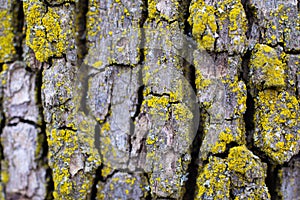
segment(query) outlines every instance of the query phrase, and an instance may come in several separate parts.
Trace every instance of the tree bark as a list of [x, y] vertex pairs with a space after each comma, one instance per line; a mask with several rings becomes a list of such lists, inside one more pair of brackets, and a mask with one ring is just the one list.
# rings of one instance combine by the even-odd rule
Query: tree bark
[[0, 90], [1, 112], [1, 164], [0, 199], [249, 199], [299, 199], [300, 159], [299, 153], [300, 141], [299, 104], [300, 76], [300, 2], [295, 0], [278, 1], [264, 0], [137, 0], [130, 1], [122, 0], [0, 0], [0, 48], [1, 86]]

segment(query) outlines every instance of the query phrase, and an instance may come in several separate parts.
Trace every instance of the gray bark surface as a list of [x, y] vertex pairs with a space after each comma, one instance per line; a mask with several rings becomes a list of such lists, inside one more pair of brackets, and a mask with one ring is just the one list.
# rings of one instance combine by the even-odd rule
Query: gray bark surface
[[300, 2], [296, 0], [275, 1], [267, 0], [92, 0], [0, 0], [0, 96], [1, 108], [0, 117], [1, 157], [0, 199], [220, 199], [299, 199], [300, 166], [299, 162], [300, 134], [299, 108], [300, 72]]

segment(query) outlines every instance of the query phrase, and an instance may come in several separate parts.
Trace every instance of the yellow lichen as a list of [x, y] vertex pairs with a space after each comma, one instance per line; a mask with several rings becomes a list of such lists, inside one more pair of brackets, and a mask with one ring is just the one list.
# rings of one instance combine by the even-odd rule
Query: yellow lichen
[[172, 106], [173, 112], [175, 116], [175, 119], [178, 120], [192, 120], [193, 118], [193, 114], [189, 109], [188, 107], [181, 103], [173, 105]]
[[109, 131], [110, 129], [110, 124], [107, 122], [102, 125], [101, 132], [105, 131]]
[[[48, 9], [40, 2], [33, 0], [24, 2], [24, 6], [25, 16], [27, 24], [26, 39], [26, 43], [35, 53], [37, 59], [42, 62], [47, 61], [51, 57], [55, 56], [59, 57], [67, 51], [68, 47], [68, 40], [69, 36], [73, 34], [72, 30], [63, 30], [67, 27], [62, 27], [62, 17], [58, 14], [58, 10], [56, 8], [48, 7]], [[64, 6], [68, 6], [67, 4]]]
[[148, 0], [148, 9], [149, 17], [150, 19], [155, 18], [157, 10], [156, 8], [156, 4], [155, 0]]
[[197, 91], [198, 90], [204, 89], [208, 86], [210, 85], [211, 81], [211, 80], [207, 78], [207, 79], [202, 76], [202, 74], [200, 70], [196, 69], [196, 78], [195, 83]]
[[247, 171], [248, 171], [254, 167], [257, 167], [258, 165], [253, 158], [254, 156], [252, 152], [248, 150], [246, 146], [239, 146], [231, 149], [230, 150], [228, 157], [228, 169], [239, 173], [243, 175], [245, 175]]
[[285, 77], [286, 79], [285, 70], [286, 66], [285, 65], [278, 57], [276, 51], [272, 48], [266, 45], [258, 44], [257, 44], [254, 49], [255, 49], [253, 53], [252, 54], [250, 62], [250, 67], [251, 73], [255, 73], [251, 79], [253, 84], [256, 88], [260, 90], [270, 88], [284, 88], [285, 86]]
[[197, 194], [196, 198], [199, 199], [209, 198], [210, 199], [229, 199], [230, 195], [230, 180], [226, 172], [227, 172], [227, 165], [226, 161], [220, 158], [214, 157], [210, 157], [209, 162], [200, 173], [197, 179]]
[[5, 183], [4, 184], [8, 183], [9, 179], [9, 173], [5, 170], [1, 170], [1, 182]]
[[0, 11], [0, 22], [1, 20], [0, 29], [0, 63], [11, 61], [12, 61], [13, 57], [13, 56], [16, 52], [14, 46], [14, 38], [12, 22], [12, 14], [7, 10], [4, 10]]
[[298, 117], [299, 107], [299, 103], [296, 97], [291, 95], [287, 92], [278, 92], [274, 90], [266, 90], [258, 93], [258, 97], [255, 101], [255, 114], [254, 119], [256, 123], [255, 125], [254, 142], [256, 146], [261, 148], [266, 154], [276, 162], [281, 164], [289, 160], [293, 155], [296, 151], [299, 144], [298, 142], [300, 138], [298, 133], [292, 133], [296, 130], [299, 123]]
[[190, 24], [193, 25], [192, 33], [198, 43], [199, 47], [199, 48], [203, 48], [208, 50], [212, 50], [214, 46], [215, 38], [215, 34], [217, 30], [217, 26], [215, 16], [215, 10], [213, 6], [206, 5], [203, 0], [198, 0], [197, 3], [193, 3], [191, 7], [190, 6], [190, 11], [192, 14], [189, 19], [188, 18]]
[[244, 53], [239, 51], [246, 49], [238, 47], [241, 45], [246, 45], [246, 40], [247, 22], [246, 15], [240, 0], [230, 0], [220, 1], [212, 5], [202, 0], [197, 0], [192, 3], [190, 7], [190, 12], [191, 14], [188, 20], [193, 27], [192, 31], [193, 35], [197, 42], [199, 48], [211, 51], [213, 50], [215, 45], [216, 39], [219, 39], [218, 31], [227, 30], [227, 33], [230, 39], [230, 43], [224, 45], [231, 45], [226, 50], [230, 52], [234, 51], [238, 53]]

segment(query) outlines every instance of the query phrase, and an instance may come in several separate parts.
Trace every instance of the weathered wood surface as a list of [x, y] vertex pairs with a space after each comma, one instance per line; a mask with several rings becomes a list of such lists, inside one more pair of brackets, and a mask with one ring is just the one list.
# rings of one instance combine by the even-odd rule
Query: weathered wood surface
[[0, 48], [1, 86], [0, 90], [1, 112], [1, 164], [0, 199], [195, 199], [298, 199], [300, 195], [299, 189], [300, 173], [299, 157], [300, 137], [299, 108], [300, 70], [300, 2], [295, 0], [131, 0], [25, 0], [0, 0]]

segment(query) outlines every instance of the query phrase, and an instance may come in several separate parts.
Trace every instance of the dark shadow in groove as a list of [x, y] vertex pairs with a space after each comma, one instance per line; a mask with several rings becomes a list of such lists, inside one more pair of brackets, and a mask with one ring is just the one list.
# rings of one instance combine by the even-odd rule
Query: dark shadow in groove
[[187, 7], [183, 9], [185, 9], [184, 16], [185, 21], [184, 22], [184, 34], [188, 36], [188, 37], [192, 37], [192, 26], [189, 24], [188, 19], [190, 16], [189, 9], [190, 3], [191, 5], [192, 0], [185, 0], [186, 4], [185, 6]]
[[267, 175], [267, 176], [265, 180], [266, 185], [269, 191], [270, 197], [271, 195], [271, 200], [275, 200], [280, 199], [277, 189], [280, 183], [279, 180], [278, 173], [281, 168], [280, 166], [273, 165], [269, 163], [268, 162]]
[[78, 66], [77, 78], [79, 82], [75, 86], [81, 85], [81, 88], [77, 88], [79, 92], [76, 94], [81, 96], [80, 103], [80, 111], [84, 112], [86, 116], [87, 114], [88, 116], [88, 110], [86, 106], [86, 98], [88, 90], [88, 66], [83, 64], [84, 63], [84, 59], [87, 53], [88, 53], [87, 40], [87, 19], [88, 5], [89, 1], [87, 0], [79, 0], [76, 4], [75, 24], [76, 30], [76, 35], [75, 39], [77, 48], [77, 68]]
[[41, 130], [40, 136], [38, 136], [40, 140], [42, 148], [41, 161], [41, 165], [46, 166], [46, 183], [47, 181], [46, 190], [46, 199], [48, 200], [53, 199], [54, 184], [52, 174], [52, 170], [48, 165], [48, 161], [47, 157], [49, 149], [48, 143], [47, 142], [46, 127], [46, 123], [44, 118], [42, 100], [42, 96], [43, 72], [43, 65], [40, 70], [36, 72], [36, 97], [39, 109], [39, 115], [41, 118], [41, 122], [40, 126]]
[[[0, 134], [1, 136], [3, 132], [3, 128], [5, 127], [6, 122], [6, 118], [3, 111], [3, 104], [1, 103], [0, 106], [0, 120], [1, 118], [0, 125]], [[4, 160], [4, 156], [2, 142], [0, 142], [0, 159], [3, 160]], [[0, 97], [0, 102], [2, 102], [3, 102], [3, 89], [4, 89], [2, 85], [0, 89], [1, 94]], [[0, 71], [4, 70], [3, 69], [3, 63], [0, 63]], [[0, 171], [1, 169], [1, 161], [0, 163]]]
[[246, 137], [247, 145], [248, 149], [252, 149], [253, 147], [253, 140], [254, 122], [255, 107], [254, 103], [255, 103], [253, 98], [249, 92], [248, 90], [247, 94], [246, 105], [247, 108], [245, 113], [243, 117], [244, 119], [246, 131]]
[[197, 133], [193, 141], [191, 151], [191, 158], [192, 156], [191, 162], [188, 166], [188, 168], [187, 172], [189, 173], [187, 177], [188, 179], [186, 183], [185, 184], [185, 193], [183, 197], [184, 200], [194, 199], [194, 197], [196, 194], [196, 183], [198, 175], [199, 161], [199, 154], [201, 145], [204, 138], [203, 129], [203, 122], [206, 120], [201, 118], [200, 117], [200, 121], [198, 127]]
[[77, 85], [73, 86], [76, 87], [78, 87], [78, 85], [81, 85], [81, 88], [76, 88], [79, 90], [77, 95], [79, 95], [81, 96], [80, 101], [80, 105], [79, 110], [83, 112], [87, 117], [89, 114], [89, 110], [87, 106], [87, 99], [88, 91], [89, 87], [88, 66], [84, 64], [81, 64], [79, 71], [77, 75], [78, 81], [79, 81]]
[[255, 22], [255, 18], [254, 16], [255, 10], [249, 7], [249, 0], [242, 0], [242, 2], [241, 2], [243, 6], [246, 16], [248, 23], [248, 29], [246, 33], [246, 36], [249, 40], [250, 34], [251, 36], [252, 27]]
[[76, 27], [76, 36], [77, 56], [78, 61], [77, 65], [80, 66], [83, 62], [83, 60], [88, 52], [87, 41], [87, 26], [86, 28], [87, 21], [87, 17], [86, 15], [88, 11], [88, 5], [89, 1], [87, 0], [79, 0], [77, 4], [76, 2], [76, 13], [75, 17], [76, 17], [75, 21]]
[[101, 155], [100, 152], [101, 154], [100, 145], [100, 125], [97, 123], [95, 127], [94, 143], [94, 144], [100, 155]]
[[103, 168], [103, 164], [100, 164], [102, 165], [98, 167], [95, 173], [95, 176], [91, 190], [91, 193], [90, 200], [95, 200], [97, 196], [97, 185], [99, 182], [99, 181], [103, 180], [103, 178], [101, 174], [102, 168]]
[[136, 107], [136, 111], [133, 117], [130, 118], [134, 121], [135, 121], [136, 117], [138, 117], [140, 113], [140, 111], [144, 98], [143, 93], [145, 86], [146, 85], [141, 85], [138, 90], [138, 103]]
[[15, 0], [17, 1], [13, 1], [12, 5], [13, 13], [12, 21], [14, 36], [14, 40], [15, 48], [17, 56], [17, 60], [23, 61], [22, 55], [23, 53], [23, 48], [22, 44], [25, 37], [25, 35], [23, 31], [24, 23], [25, 15], [24, 17], [23, 4], [23, 0]]

